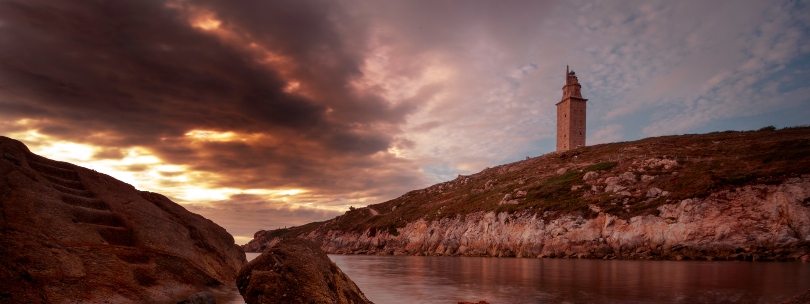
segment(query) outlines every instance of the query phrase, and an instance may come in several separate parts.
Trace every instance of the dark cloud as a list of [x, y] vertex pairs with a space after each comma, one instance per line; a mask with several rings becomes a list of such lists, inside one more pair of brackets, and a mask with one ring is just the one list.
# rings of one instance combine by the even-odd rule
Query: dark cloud
[[[358, 165], [366, 168], [390, 165], [386, 162], [354, 159], [389, 149], [407, 114], [414, 110], [416, 102], [393, 104], [373, 93], [357, 91], [351, 84], [363, 75], [360, 71], [366, 51], [366, 26], [333, 1], [149, 1], [55, 2], [26, 0], [0, 2], [0, 85], [4, 92], [1, 117], [10, 120], [25, 118], [38, 119], [33, 127], [41, 133], [61, 139], [107, 147], [96, 158], [120, 157], [115, 151], [118, 147], [140, 146], [149, 148], [165, 162], [188, 165], [190, 169], [219, 173], [223, 179], [211, 181], [215, 186], [268, 188], [281, 186], [329, 187], [323, 180], [349, 175]], [[266, 141], [197, 142], [184, 135], [191, 129], [266, 135]], [[223, 37], [193, 26], [194, 18], [209, 13], [229, 35]], [[338, 193], [358, 185], [373, 186], [378, 183], [368, 181], [324, 191]], [[301, 94], [291, 94], [284, 90], [292, 80], [300, 85]], [[263, 62], [268, 53], [283, 58], [275, 65]], [[411, 174], [407, 185], [420, 182]], [[261, 47], [259, 52], [248, 43]]]
[[[133, 135], [124, 137], [124, 143], [143, 144], [162, 136], [179, 136], [192, 128], [203, 128], [242, 131], [291, 131], [312, 140], [331, 139], [354, 142], [346, 147], [369, 153], [364, 143], [370, 143], [373, 152], [386, 145], [351, 132], [355, 123], [401, 121], [407, 111], [392, 108], [383, 100], [375, 96], [354, 96], [347, 87], [347, 82], [358, 75], [360, 51], [344, 46], [323, 8], [313, 9], [320, 4], [299, 2], [294, 5], [271, 2], [250, 2], [257, 7], [205, 3], [193, 4], [214, 9], [227, 27], [290, 59], [291, 74], [310, 90], [314, 99], [283, 92], [287, 82], [276, 70], [260, 64], [244, 45], [228, 45], [216, 36], [192, 27], [180, 9], [173, 9], [158, 1], [124, 2], [84, 2], [56, 5], [48, 1], [4, 1], [2, 13], [4, 42], [2, 48], [4, 87], [23, 96], [5, 114], [9, 116], [43, 116], [62, 122], [62, 126], [50, 126], [46, 131], [64, 137], [71, 133], [60, 132], [65, 125], [96, 122], [113, 132]], [[339, 116], [350, 120], [326, 119], [327, 106]], [[144, 134], [140, 141], [134, 133]]]

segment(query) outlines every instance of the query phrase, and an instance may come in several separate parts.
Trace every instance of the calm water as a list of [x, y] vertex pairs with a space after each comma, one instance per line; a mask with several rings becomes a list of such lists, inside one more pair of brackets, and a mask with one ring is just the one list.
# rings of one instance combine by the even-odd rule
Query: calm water
[[[810, 288], [810, 263], [784, 262], [666, 261], [627, 261], [605, 260], [489, 258], [459, 257], [368, 256], [357, 255], [328, 255], [356, 283], [369, 299], [378, 304], [395, 303], [435, 303], [454, 304], [460, 301], [478, 302], [483, 299], [493, 304], [516, 303], [777, 303]], [[218, 303], [243, 303], [237, 292], [235, 296], [218, 295]], [[248, 261], [259, 255], [248, 253]]]

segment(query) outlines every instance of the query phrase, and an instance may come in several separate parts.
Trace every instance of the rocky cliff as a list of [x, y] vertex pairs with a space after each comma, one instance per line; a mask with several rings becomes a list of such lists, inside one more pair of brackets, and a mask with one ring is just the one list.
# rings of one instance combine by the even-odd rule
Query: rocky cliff
[[732, 132], [652, 138], [634, 142], [600, 145], [534, 158], [485, 170], [479, 173], [411, 192], [391, 201], [354, 210], [332, 220], [292, 228], [257, 232], [253, 241], [245, 246], [246, 251], [261, 251], [284, 238], [298, 237], [313, 240], [329, 253], [429, 255], [649, 259], [702, 259], [781, 260], [797, 259], [810, 253], [810, 128], [792, 128], [778, 131]]
[[188, 211], [159, 194], [140, 191], [109, 176], [67, 163], [50, 160], [33, 154], [20, 142], [4, 137], [0, 137], [0, 252], [0, 303], [61, 303], [66, 302], [97, 303], [123, 303], [170, 302], [199, 290], [222, 284], [232, 284], [238, 271], [246, 261], [244, 253], [225, 230], [211, 221]]
[[810, 209], [805, 198], [810, 197], [810, 176], [792, 179], [781, 185], [764, 185], [750, 186], [715, 193], [704, 199], [688, 199], [658, 207], [659, 215], [636, 216], [626, 220], [604, 212], [590, 219], [568, 214], [549, 220], [528, 211], [511, 213], [505, 212], [476, 212], [461, 216], [436, 220], [416, 220], [397, 230], [398, 236], [383, 230], [374, 234], [367, 232], [348, 232], [324, 229], [314, 231], [301, 236], [319, 242], [327, 252], [357, 254], [430, 255], [599, 258], [645, 259], [652, 258], [683, 259], [796, 259], [807, 253], [810, 242]]

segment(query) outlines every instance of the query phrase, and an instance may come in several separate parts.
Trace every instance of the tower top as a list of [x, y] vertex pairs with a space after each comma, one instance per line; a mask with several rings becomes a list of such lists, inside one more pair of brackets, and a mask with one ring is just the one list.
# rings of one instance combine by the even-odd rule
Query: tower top
[[[579, 86], [578, 79], [575, 72], [572, 69], [571, 71], [568, 65], [566, 67], [566, 73], [565, 77], [566, 81], [566, 86], [573, 85]], [[580, 96], [574, 95], [577, 97], [582, 97]]]

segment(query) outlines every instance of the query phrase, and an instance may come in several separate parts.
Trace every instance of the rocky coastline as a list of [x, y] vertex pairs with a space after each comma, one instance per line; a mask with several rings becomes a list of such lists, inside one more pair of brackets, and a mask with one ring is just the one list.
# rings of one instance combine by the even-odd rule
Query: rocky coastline
[[[790, 179], [779, 185], [752, 185], [714, 193], [705, 198], [686, 199], [678, 203], [658, 206], [659, 215], [635, 216], [627, 220], [602, 212], [594, 219], [585, 219], [580, 216], [564, 215], [552, 220], [547, 220], [530, 213], [482, 212], [431, 221], [421, 220], [409, 223], [404, 228], [396, 229], [396, 236], [388, 231], [347, 232], [325, 229], [317, 229], [300, 237], [317, 242], [327, 253], [344, 254], [400, 255], [487, 256], [498, 257], [631, 259], [712, 260], [796, 260], [810, 253], [810, 186], [810, 176]], [[262, 246], [275, 244], [280, 238], [264, 238], [271, 232], [258, 232], [255, 240], [245, 246], [246, 251], [260, 250]]]

